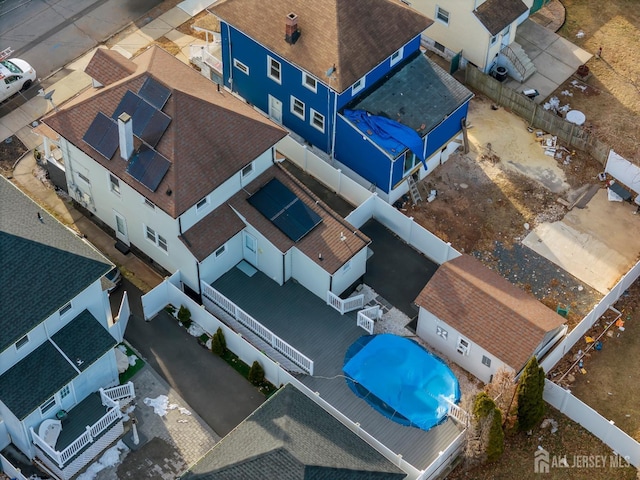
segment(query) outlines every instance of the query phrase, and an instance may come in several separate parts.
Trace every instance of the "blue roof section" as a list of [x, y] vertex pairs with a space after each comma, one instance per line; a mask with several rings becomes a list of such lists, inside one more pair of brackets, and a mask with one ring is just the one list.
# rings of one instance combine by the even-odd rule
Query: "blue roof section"
[[[363, 110], [373, 115], [383, 117], [400, 123], [415, 131], [423, 137], [437, 126], [452, 113], [472, 98], [472, 92], [423, 54], [417, 54], [384, 79], [368, 93], [346, 106], [350, 110]], [[386, 151], [396, 158], [401, 152], [392, 152], [384, 148], [384, 142], [374, 131], [372, 136], [367, 131], [367, 126], [356, 125], [360, 131], [367, 135]]]
[[92, 284], [97, 281], [113, 267], [110, 261], [90, 245], [41, 208], [4, 177], [0, 177], [0, 256], [2, 264], [0, 271], [0, 291], [3, 297], [0, 306], [0, 352], [3, 351]]

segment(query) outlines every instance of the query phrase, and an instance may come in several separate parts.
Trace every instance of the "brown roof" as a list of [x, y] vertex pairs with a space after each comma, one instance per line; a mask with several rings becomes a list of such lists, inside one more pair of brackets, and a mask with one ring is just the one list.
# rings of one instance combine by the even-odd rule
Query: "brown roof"
[[518, 371], [522, 368], [542, 341], [546, 333], [555, 330], [565, 322], [564, 318], [545, 306], [532, 296], [521, 290], [471, 256], [463, 255], [441, 265], [414, 302], [451, 326], [463, 335]]
[[[217, 90], [212, 82], [159, 47], [153, 46], [134, 59], [137, 69], [134, 74], [105, 88], [90, 89], [43, 120], [51, 128], [170, 215], [175, 219], [211, 192], [238, 171], [274, 145], [286, 135], [285, 131], [228, 92]], [[156, 148], [172, 165], [154, 193], [126, 173], [127, 162], [121, 159], [118, 149], [111, 160], [107, 160], [81, 139], [99, 111], [111, 115], [127, 91], [137, 92], [149, 76], [170, 89], [171, 94], [162, 110], [172, 119]]]
[[210, 255], [234, 236], [245, 228], [245, 224], [228, 204], [223, 204], [202, 219], [179, 237], [198, 261], [202, 262]]
[[[266, 8], [264, 2], [259, 0], [221, 0], [209, 8], [212, 13], [249, 36], [272, 51], [326, 83], [326, 73], [334, 64], [336, 68], [336, 81], [330, 85], [339, 92], [343, 92], [382, 61], [432, 24], [433, 21], [397, 0], [325, 0], [319, 1], [297, 0], [271, 0]], [[298, 15], [298, 27], [301, 33], [297, 42], [291, 45], [285, 41], [285, 18], [290, 12]]]
[[490, 33], [492, 35], [496, 35], [513, 22], [521, 15], [528, 10], [528, 7], [524, 4], [522, 0], [487, 0], [474, 10], [474, 14]]
[[98, 82], [105, 86], [109, 85], [117, 81], [121, 80], [135, 72], [137, 67], [135, 63], [116, 52], [105, 48], [98, 48], [85, 69], [85, 73]]
[[[300, 182], [282, 167], [277, 164], [271, 167], [230, 199], [229, 203], [232, 208], [236, 210], [255, 228], [283, 253], [287, 252], [290, 248], [294, 246], [330, 274], [334, 273], [356, 254], [370, 243], [370, 239], [341, 217], [317, 197]], [[292, 191], [296, 196], [321, 217], [322, 222], [314, 228], [298, 242], [294, 242], [250, 204], [247, 200], [250, 195], [256, 192], [273, 178], [277, 179]], [[341, 233], [346, 238], [341, 241]], [[318, 257], [322, 254], [322, 260]]]

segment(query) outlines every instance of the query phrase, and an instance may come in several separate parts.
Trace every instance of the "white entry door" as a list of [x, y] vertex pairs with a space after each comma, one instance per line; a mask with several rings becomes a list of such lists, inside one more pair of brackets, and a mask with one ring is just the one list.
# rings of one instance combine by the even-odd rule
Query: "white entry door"
[[116, 226], [115, 230], [116, 234], [116, 238], [121, 241], [127, 245], [129, 245], [129, 241], [127, 229], [126, 221], [125, 217], [124, 217], [115, 211], [114, 212]]
[[258, 260], [257, 259], [257, 239], [249, 233], [243, 231], [243, 258], [255, 267], [257, 267]]
[[269, 95], [269, 115], [271, 119], [278, 123], [282, 124], [282, 102], [273, 96]]

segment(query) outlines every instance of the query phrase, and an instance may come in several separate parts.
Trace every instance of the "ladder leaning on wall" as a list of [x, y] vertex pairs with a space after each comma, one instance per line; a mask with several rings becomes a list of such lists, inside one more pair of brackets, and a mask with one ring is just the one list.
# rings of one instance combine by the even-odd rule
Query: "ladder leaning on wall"
[[409, 185], [409, 191], [411, 198], [413, 204], [415, 205], [422, 200], [421, 196], [416, 183], [412, 175], [407, 176], [408, 187]]

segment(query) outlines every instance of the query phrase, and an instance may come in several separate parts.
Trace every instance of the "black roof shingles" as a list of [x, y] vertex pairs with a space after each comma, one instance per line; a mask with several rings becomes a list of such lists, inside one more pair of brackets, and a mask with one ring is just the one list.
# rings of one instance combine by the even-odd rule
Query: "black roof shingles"
[[402, 479], [407, 475], [327, 412], [292, 385], [287, 384], [232, 431], [183, 476], [183, 480], [247, 480], [269, 478], [284, 480], [316, 479], [329, 478], [333, 480]]
[[7, 180], [0, 178], [0, 257], [2, 261], [0, 272], [0, 291], [3, 299], [0, 303], [0, 353], [7, 348], [109, 271], [112, 267], [109, 260], [42, 209]]

